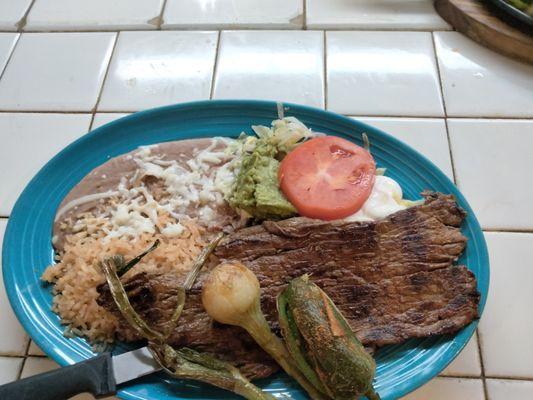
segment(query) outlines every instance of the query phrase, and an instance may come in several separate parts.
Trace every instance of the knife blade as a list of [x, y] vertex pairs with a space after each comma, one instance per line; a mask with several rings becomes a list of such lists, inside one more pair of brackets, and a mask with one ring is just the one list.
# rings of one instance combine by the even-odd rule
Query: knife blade
[[67, 399], [80, 393], [89, 392], [98, 398], [115, 394], [118, 385], [160, 370], [160, 368], [147, 347], [142, 348], [114, 356], [110, 352], [103, 353], [93, 358], [68, 366], [33, 376], [0, 386], [0, 400], [56, 400]]
[[155, 360], [147, 347], [142, 347], [142, 348], [112, 357], [113, 369], [113, 374], [117, 385], [152, 373], [161, 369], [160, 365]]

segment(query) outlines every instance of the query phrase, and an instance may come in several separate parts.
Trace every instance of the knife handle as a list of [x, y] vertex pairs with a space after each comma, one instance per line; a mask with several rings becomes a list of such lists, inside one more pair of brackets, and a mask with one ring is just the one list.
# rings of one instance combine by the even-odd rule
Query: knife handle
[[111, 395], [116, 392], [116, 386], [112, 368], [111, 353], [104, 353], [93, 358], [80, 362], [76, 364], [33, 376], [0, 386], [0, 399], [5, 400], [64, 400], [81, 393], [88, 392], [92, 393], [96, 398]]

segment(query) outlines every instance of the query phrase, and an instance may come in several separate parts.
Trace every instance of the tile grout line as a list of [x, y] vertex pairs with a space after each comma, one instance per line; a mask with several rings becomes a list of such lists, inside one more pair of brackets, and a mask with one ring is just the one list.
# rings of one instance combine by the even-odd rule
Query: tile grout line
[[[533, 382], [533, 377], [520, 377], [498, 376], [488, 376], [482, 377], [484, 376], [461, 375], [438, 375], [434, 378], [455, 379], [481, 380], [484, 381], [485, 379], [498, 380], [503, 380], [523, 382]], [[491, 398], [487, 397], [485, 399], [488, 400]], [[484, 393], [487, 396], [487, 392]]]
[[346, 114], [348, 117], [355, 118], [385, 118], [412, 119], [437, 119], [442, 120], [446, 119], [453, 120], [480, 120], [503, 121], [510, 121], [514, 120], [525, 121], [529, 121], [533, 120], [533, 116], [523, 117], [514, 117], [510, 116], [506, 117], [497, 116], [499, 117], [479, 116], [451, 116], [446, 117], [441, 115], [439, 116], [417, 115], [412, 116], [410, 115], [370, 115], [366, 114], [362, 115]]
[[92, 129], [94, 122], [96, 114], [96, 111], [92, 113], [90, 123], [88, 128], [88, 132], [92, 131]]
[[0, 358], [25, 358], [29, 356], [30, 355], [21, 354], [19, 355], [7, 353], [5, 354], [0, 353]]
[[[158, 30], [156, 25], [153, 29], [149, 29], [145, 26], [138, 26], [138, 28], [126, 28], [122, 29], [118, 26], [117, 27], [88, 29], [89, 28], [80, 29], [75, 29], [75, 26], [71, 29], [45, 29], [23, 30], [22, 31], [14, 30], [0, 29], [0, 33], [14, 33], [18, 32], [31, 33], [77, 33], [118, 32], [151, 32]], [[386, 32], [425, 32], [429, 33], [438, 32], [453, 32], [453, 30], [445, 30], [440, 28], [432, 29], [418, 29], [406, 27], [404, 28], [385, 28], [349, 27], [340, 27], [315, 25], [310, 29], [305, 30], [320, 31], [326, 30], [329, 31]], [[187, 26], [180, 26], [173, 28], [167, 28], [163, 30], [176, 31], [199, 31], [223, 29], [219, 24], [201, 24], [195, 27]], [[246, 31], [253, 30], [266, 31], [273, 30], [272, 26], [264, 25], [242, 25], [229, 30]], [[304, 28], [299, 29], [289, 26], [274, 27], [274, 30], [287, 31], [304, 30]]]
[[[437, 378], [460, 379], [483, 380], [503, 380], [523, 382], [533, 382], [533, 377], [507, 376], [496, 376], [490, 375], [486, 376], [462, 375], [452, 374], [454, 375], [438, 375], [434, 377]], [[489, 396], [485, 399], [489, 400]], [[486, 396], [488, 394], [485, 392]]]
[[456, 171], [453, 153], [452, 148], [452, 142], [450, 136], [449, 128], [448, 123], [448, 118], [446, 117], [445, 116], [444, 121], [445, 127], [449, 153], [453, 176], [455, 185], [458, 187], [459, 184], [458, 175]]
[[166, 7], [168, 0], [163, 0], [163, 3], [159, 17], [158, 26], [157, 25], [157, 30], [162, 30], [162, 26], [164, 22], [163, 17], [164, 19], [164, 15], [166, 8]]
[[18, 380], [20, 379], [26, 363], [28, 356], [29, 358], [28, 354], [31, 343], [31, 339], [30, 337], [26, 346], [25, 354], [21, 364], [21, 366], [17, 375], [16, 380]]
[[[91, 114], [94, 110], [77, 111], [73, 111], [51, 110], [38, 110], [40, 109], [32, 110], [25, 110], [9, 109], [4, 110], [0, 110], [0, 114], [4, 113], [8, 113], [31, 114], [72, 114], [76, 115], [83, 114]], [[116, 113], [125, 112], [127, 111], [109, 111], [106, 113]]]
[[[479, 376], [472, 376], [464, 375], [466, 376], [456, 375], [438, 375], [433, 378], [433, 379], [437, 378], [446, 379], [457, 379], [476, 380], [481, 380], [481, 377]], [[430, 382], [429, 380], [426, 384]]]
[[303, 14], [302, 29], [303, 30], [307, 30], [307, 0], [303, 0], [303, 6], [302, 4], [303, 9], [302, 10]]
[[477, 376], [478, 375], [472, 375], [464, 374], [466, 375], [454, 374], [448, 374], [444, 375], [440, 374], [434, 377], [437, 378], [443, 378], [462, 379], [471, 379], [480, 380], [482, 379], [481, 375]]
[[[119, 40], [120, 32], [116, 32], [115, 38], [109, 59], [99, 92], [94, 106], [91, 112], [93, 114], [93, 118], [97, 111], [104, 89], [107, 79], [111, 65], [117, 46]], [[91, 120], [91, 124], [92, 126], [92, 122]]]
[[484, 361], [481, 346], [481, 341], [479, 333], [479, 324], [475, 332], [476, 334], [478, 350], [480, 362], [481, 370], [481, 377], [482, 381], [485, 400], [489, 400], [488, 391], [486, 380]]
[[[0, 82], [3, 77], [14, 54], [18, 45], [22, 34], [20, 33], [15, 33], [18, 35], [11, 51], [7, 58], [4, 68], [0, 70]], [[13, 33], [15, 32], [10, 32]]]
[[522, 377], [502, 376], [494, 376], [490, 375], [485, 377], [486, 379], [497, 380], [507, 380], [516, 381], [533, 382], [533, 377]]
[[323, 59], [324, 57], [323, 64], [324, 82], [323, 86], [324, 94], [324, 110], [328, 110], [328, 86], [327, 65], [327, 32], [325, 29], [323, 32]]
[[217, 42], [215, 50], [215, 58], [213, 66], [213, 71], [211, 80], [211, 84], [209, 98], [210, 100], [213, 99], [214, 92], [215, 88], [215, 83], [216, 75], [218, 68], [218, 63], [219, 57], [220, 47], [222, 36], [222, 30], [219, 30], [218, 33], [217, 38]]
[[17, 32], [22, 33], [27, 23], [27, 18], [30, 12], [36, 1], [37, 0], [32, 0], [31, 4], [30, 4], [22, 17], [15, 25], [17, 28]]
[[437, 73], [439, 80], [439, 86], [441, 94], [441, 100], [443, 108], [444, 116], [444, 122], [445, 126], [448, 145], [448, 149], [449, 153], [452, 170], [453, 180], [456, 186], [458, 186], [458, 177], [455, 166], [450, 136], [447, 118], [448, 118], [443, 86], [441, 70], [440, 69], [439, 61], [435, 39], [435, 35], [431, 32], [432, 45], [434, 53], [435, 60]]
[[[436, 115], [432, 116], [424, 115], [369, 115], [367, 114], [363, 115], [343, 114], [348, 117], [356, 119], [359, 118], [370, 118], [374, 119], [387, 118], [392, 118], [406, 120], [412, 119], [435, 120], [479, 120], [502, 121], [511, 121], [515, 120], [520, 121], [533, 121], [533, 116], [529, 117], [493, 117], [483, 116], [448, 117], [448, 118]], [[0, 114], [5, 113], [16, 113], [25, 114], [30, 113], [41, 114], [92, 114], [93, 110], [77, 111], [68, 110], [66, 111], [61, 110], [41, 109], [26, 110], [14, 109], [0, 109]], [[114, 110], [97, 110], [98, 113], [106, 114], [121, 113], [125, 113], [130, 114], [135, 112], [142, 111], [142, 109], [136, 110], [125, 110], [118, 109]]]
[[483, 233], [484, 232], [495, 233], [525, 233], [523, 234], [533, 233], [533, 229], [526, 229], [528, 228], [522, 229], [510, 228], [506, 229], [490, 228], [482, 228]]

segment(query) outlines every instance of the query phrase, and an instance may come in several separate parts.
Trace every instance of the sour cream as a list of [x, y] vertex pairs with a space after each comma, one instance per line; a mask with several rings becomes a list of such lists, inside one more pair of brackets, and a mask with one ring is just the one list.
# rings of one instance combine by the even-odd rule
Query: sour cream
[[375, 182], [372, 191], [369, 197], [358, 212], [346, 218], [347, 221], [373, 221], [381, 219], [393, 213], [407, 208], [407, 205], [403, 204], [402, 201], [403, 194], [400, 185], [392, 178], [380, 175], [376, 175]]

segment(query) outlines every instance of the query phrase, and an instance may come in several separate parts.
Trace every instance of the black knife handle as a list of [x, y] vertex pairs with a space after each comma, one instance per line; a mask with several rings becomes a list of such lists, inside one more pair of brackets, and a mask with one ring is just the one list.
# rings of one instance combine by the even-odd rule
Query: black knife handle
[[116, 392], [116, 386], [112, 368], [111, 353], [104, 353], [98, 356], [76, 364], [33, 376], [0, 386], [0, 399], [5, 400], [64, 400], [81, 393], [88, 392], [92, 393], [96, 398], [111, 395]]

